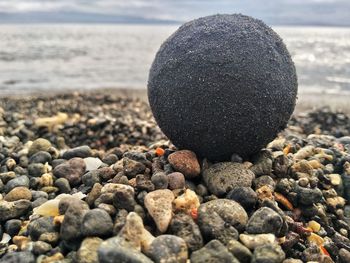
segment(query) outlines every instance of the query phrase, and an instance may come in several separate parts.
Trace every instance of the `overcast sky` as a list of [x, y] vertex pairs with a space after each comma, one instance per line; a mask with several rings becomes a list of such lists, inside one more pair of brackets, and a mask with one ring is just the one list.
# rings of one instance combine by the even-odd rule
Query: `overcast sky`
[[118, 15], [138, 17], [153, 19], [186, 21], [196, 17], [217, 13], [241, 13], [253, 16], [262, 19], [270, 24], [323, 24], [350, 25], [350, 0], [240, 0], [147, 0], [0, 0], [0, 12], [16, 14], [32, 12], [63, 12], [96, 13], [106, 15]]

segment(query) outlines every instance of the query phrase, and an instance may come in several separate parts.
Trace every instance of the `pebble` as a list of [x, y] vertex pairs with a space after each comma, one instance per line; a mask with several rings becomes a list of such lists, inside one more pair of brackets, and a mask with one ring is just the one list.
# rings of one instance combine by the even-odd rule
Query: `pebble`
[[270, 187], [271, 187], [272, 190], [274, 190], [276, 185], [275, 181], [270, 176], [266, 175], [262, 175], [254, 180], [254, 185], [256, 190], [257, 189], [261, 187], [266, 185]]
[[245, 211], [239, 204], [234, 201], [226, 199], [216, 199], [203, 204], [199, 207], [198, 212], [198, 224], [205, 240], [217, 239], [222, 243], [226, 244], [232, 239], [238, 239], [239, 231], [243, 229], [247, 221], [248, 217]]
[[175, 172], [168, 174], [169, 188], [169, 189], [173, 190], [178, 189], [183, 189], [185, 186], [185, 178], [183, 174], [179, 172]]
[[152, 182], [156, 190], [157, 189], [166, 189], [168, 188], [169, 180], [168, 176], [163, 172], [158, 172], [154, 174], [153, 174], [151, 178], [151, 182]]
[[45, 242], [41, 241], [37, 241], [33, 243], [33, 253], [36, 255], [42, 255], [47, 253], [52, 250], [52, 246], [49, 244]]
[[251, 251], [246, 247], [238, 241], [233, 239], [229, 241], [226, 246], [230, 253], [231, 252], [234, 256], [234, 257], [238, 259], [240, 263], [241, 262], [251, 262], [252, 255], [253, 255]]
[[196, 177], [200, 175], [200, 166], [196, 155], [194, 152], [187, 150], [181, 150], [176, 152], [172, 153], [168, 156], [168, 160], [171, 165], [174, 169], [175, 171], [180, 172], [187, 178], [185, 179], [191, 179]]
[[18, 252], [6, 253], [0, 260], [1, 263], [36, 263], [34, 255], [30, 252], [28, 251], [20, 251]]
[[0, 201], [0, 222], [3, 222], [10, 219], [15, 219], [20, 217], [26, 214], [31, 208], [31, 202], [23, 199], [24, 200], [13, 201], [15, 202]]
[[55, 180], [54, 185], [55, 186], [58, 188], [60, 193], [70, 194], [69, 193], [71, 192], [71, 188], [69, 182], [66, 178], [57, 178], [59, 179]]
[[5, 184], [12, 179], [16, 178], [16, 173], [12, 171], [7, 172], [1, 173], [0, 174], [0, 180], [3, 181], [1, 182]]
[[323, 196], [321, 190], [317, 188], [312, 188], [314, 189], [297, 186], [296, 189], [296, 191], [299, 203], [305, 205], [312, 205], [312, 204], [320, 202]]
[[82, 158], [86, 158], [91, 156], [92, 154], [91, 148], [89, 146], [83, 145], [85, 146], [81, 146], [74, 148], [68, 150], [63, 153], [62, 158], [69, 160], [70, 159], [77, 157]]
[[134, 191], [133, 187], [124, 185], [118, 185], [118, 187], [114, 192], [113, 202], [114, 206], [118, 209], [124, 209], [128, 211], [133, 211], [134, 209], [136, 204], [137, 204], [134, 198]]
[[30, 190], [28, 188], [24, 187], [17, 187], [13, 189], [4, 197], [5, 202], [6, 201], [10, 201], [8, 202], [20, 200], [21, 199], [25, 199], [30, 201], [32, 198], [32, 194]]
[[256, 192], [251, 188], [249, 187], [236, 187], [230, 191], [227, 195], [226, 198], [237, 202], [247, 210], [250, 210], [254, 208], [258, 199], [257, 196]]
[[44, 151], [40, 151], [34, 154], [29, 158], [29, 162], [32, 163], [39, 163], [43, 164], [47, 163], [51, 163], [52, 159], [52, 157], [48, 152]]
[[[18, 219], [11, 219], [7, 221], [6, 222], [4, 228], [6, 233], [10, 235], [12, 237], [16, 235], [17, 235], [20, 230], [22, 225], [22, 221]], [[1, 236], [2, 238], [2, 233], [0, 233], [0, 238]], [[1, 238], [0, 239], [1, 241]]]
[[85, 173], [82, 177], [82, 182], [84, 185], [92, 187], [95, 183], [100, 183], [100, 174], [99, 170], [89, 170], [89, 172]]
[[30, 222], [28, 226], [28, 232], [32, 240], [39, 240], [42, 234], [52, 233], [56, 232], [56, 228], [54, 224], [53, 217], [45, 216], [46, 217], [41, 217], [31, 221]]
[[126, 176], [130, 179], [136, 177], [136, 175], [141, 174], [143, 174], [146, 168], [146, 167], [143, 163], [124, 157], [123, 160], [123, 170]]
[[197, 211], [197, 209], [200, 205], [200, 203], [198, 197], [195, 192], [189, 189], [186, 189], [183, 194], [180, 195], [176, 197], [176, 198], [173, 202], [173, 209], [177, 212], [183, 212], [190, 215], [193, 211]]
[[55, 167], [53, 171], [54, 176], [58, 177], [59, 178], [63, 178], [67, 179], [71, 186], [75, 186], [79, 184], [81, 182], [81, 178], [84, 173], [86, 168], [84, 160], [80, 158], [72, 158], [72, 159]]
[[262, 207], [254, 212], [248, 221], [246, 228], [247, 233], [252, 234], [274, 233], [277, 236], [281, 229], [283, 224], [283, 220], [280, 215], [270, 208], [266, 207]]
[[182, 238], [186, 243], [188, 248], [191, 252], [195, 251], [199, 249], [203, 246], [203, 240], [202, 235], [198, 226], [194, 221], [191, 216], [188, 215], [183, 213], [179, 213], [174, 215], [171, 222], [170, 227], [170, 232], [177, 236]]
[[84, 202], [72, 202], [67, 209], [64, 214], [64, 219], [61, 226], [60, 231], [60, 235], [63, 240], [70, 241], [78, 239], [82, 237], [83, 235], [81, 229], [82, 224], [84, 216], [88, 212], [89, 208], [87, 204]]
[[211, 240], [213, 241], [208, 242], [204, 247], [198, 250], [193, 252], [191, 255], [191, 263], [213, 262], [228, 263], [239, 263], [239, 262], [228, 250], [220, 241], [216, 240]]
[[96, 170], [97, 169], [102, 165], [102, 161], [98, 158], [90, 157], [86, 157], [88, 158], [84, 158], [84, 160], [86, 167], [86, 171]]
[[180, 237], [172, 235], [160, 235], [154, 239], [150, 246], [147, 250], [147, 254], [154, 262], [159, 263], [171, 263], [175, 262], [182, 263], [187, 263], [188, 253], [186, 242]]
[[271, 153], [267, 151], [261, 151], [257, 156], [255, 162], [254, 160], [254, 165], [250, 168], [256, 176], [267, 175], [269, 175], [270, 174], [272, 170], [272, 166]]
[[99, 247], [103, 241], [103, 240], [97, 237], [88, 237], [83, 240], [79, 249], [77, 252], [76, 257], [78, 262], [81, 263], [98, 263], [98, 254], [97, 252]]
[[163, 233], [166, 231], [169, 225], [172, 218], [172, 203], [175, 198], [173, 192], [167, 189], [163, 189], [159, 190], [156, 190], [147, 194], [144, 200], [144, 204], [149, 213], [155, 222], [159, 231]]
[[146, 230], [144, 228], [142, 220], [136, 213], [132, 212], [127, 215], [125, 224], [119, 232], [117, 236], [110, 238], [103, 242], [101, 244], [98, 250], [98, 258], [100, 263], [114, 263], [116, 258], [121, 262], [149, 263], [152, 263], [153, 261], [145, 255], [141, 253], [141, 246], [145, 246], [144, 243], [148, 244], [147, 248], [153, 242], [154, 238], [147, 234]]
[[239, 238], [243, 245], [250, 249], [254, 250], [255, 248], [268, 244], [272, 244], [276, 242], [276, 238], [275, 235], [270, 233], [271, 234], [259, 234], [255, 235], [249, 234], [240, 234]]
[[342, 247], [339, 251], [339, 255], [340, 261], [342, 263], [346, 263], [350, 262], [350, 252], [347, 250], [343, 248]]
[[33, 142], [30, 147], [28, 153], [29, 156], [31, 156], [38, 152], [43, 151], [47, 152], [50, 148], [51, 147], [51, 143], [47, 140], [42, 138], [39, 138], [34, 141]]
[[17, 187], [21, 186], [29, 188], [29, 178], [27, 176], [23, 175], [18, 177], [17, 177], [7, 182], [4, 188], [4, 192], [7, 193], [11, 191], [13, 189]]
[[254, 263], [263, 263], [267, 262], [272, 263], [282, 263], [282, 262], [285, 258], [285, 254], [279, 245], [275, 244], [266, 244], [268, 245], [261, 246], [254, 249], [254, 252], [253, 257], [251, 262]]
[[81, 231], [84, 236], [91, 236], [104, 237], [112, 235], [113, 225], [112, 219], [109, 214], [105, 211], [101, 209], [94, 209], [89, 211], [84, 215], [81, 227]]
[[203, 171], [203, 179], [207, 186], [210, 192], [218, 196], [223, 196], [236, 187], [251, 187], [253, 180], [255, 176], [253, 172], [245, 168], [243, 164], [237, 163], [225, 162], [221, 162], [213, 165]]

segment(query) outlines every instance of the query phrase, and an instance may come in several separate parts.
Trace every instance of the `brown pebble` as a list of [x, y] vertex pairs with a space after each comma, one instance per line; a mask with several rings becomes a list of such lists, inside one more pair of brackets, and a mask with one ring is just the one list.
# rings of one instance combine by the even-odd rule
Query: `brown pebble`
[[187, 150], [183, 150], [172, 153], [168, 156], [168, 160], [172, 167], [177, 171], [183, 173], [185, 177], [189, 179], [198, 176], [200, 173], [200, 166], [195, 153], [191, 151]]

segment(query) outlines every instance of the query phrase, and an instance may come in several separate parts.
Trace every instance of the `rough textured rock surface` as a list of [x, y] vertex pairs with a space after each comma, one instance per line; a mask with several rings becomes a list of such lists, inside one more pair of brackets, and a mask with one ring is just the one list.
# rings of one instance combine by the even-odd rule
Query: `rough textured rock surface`
[[148, 97], [155, 119], [162, 130], [177, 147], [192, 150], [200, 156], [218, 160], [227, 159], [234, 153], [245, 156], [256, 152], [274, 138], [277, 133], [284, 128], [295, 107], [297, 91], [297, 80], [295, 68], [287, 49], [279, 36], [269, 27], [261, 21], [247, 16], [235, 14], [236, 15], [217, 15], [200, 18], [187, 23], [182, 26], [163, 43], [155, 58], [149, 74], [148, 91]]

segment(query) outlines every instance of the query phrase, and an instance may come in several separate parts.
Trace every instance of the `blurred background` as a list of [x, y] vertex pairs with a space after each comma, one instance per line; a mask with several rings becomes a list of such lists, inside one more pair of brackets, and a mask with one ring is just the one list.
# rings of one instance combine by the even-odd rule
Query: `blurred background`
[[350, 94], [350, 0], [247, 0], [243, 1], [223, 0], [93, 0], [0, 0], [0, 95], [10, 95], [37, 92], [68, 91], [73, 90], [117, 88], [138, 89], [146, 89], [149, 69], [156, 52], [163, 41], [183, 23], [197, 17], [220, 13], [241, 13], [261, 19], [281, 35], [292, 56], [297, 68], [300, 93], [339, 94]]

